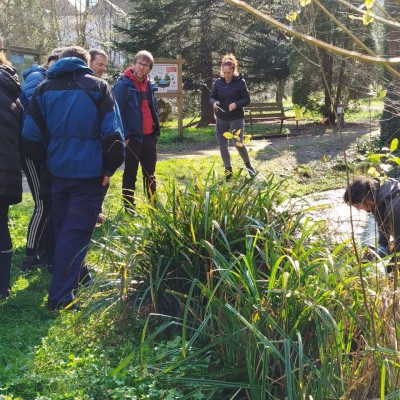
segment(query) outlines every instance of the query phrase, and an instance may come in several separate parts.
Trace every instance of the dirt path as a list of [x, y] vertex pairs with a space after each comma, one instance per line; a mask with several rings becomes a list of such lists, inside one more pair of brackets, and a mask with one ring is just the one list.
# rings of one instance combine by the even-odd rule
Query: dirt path
[[[292, 137], [286, 136], [258, 140], [253, 139], [246, 147], [254, 154], [261, 150], [270, 149], [269, 155], [275, 153], [278, 155], [290, 147], [290, 151], [295, 153], [296, 158], [301, 162], [303, 160], [320, 159], [322, 150], [332, 157], [342, 151], [343, 145], [347, 148], [359, 138], [366, 137], [364, 138], [373, 137], [379, 134], [377, 126], [371, 128], [370, 126], [361, 124], [350, 124], [342, 130], [342, 136], [336, 129], [320, 127], [305, 129], [301, 135]], [[192, 143], [189, 150], [183, 146], [175, 151], [160, 151], [157, 157], [161, 160], [165, 160], [170, 158], [201, 157], [212, 155], [219, 155], [219, 150], [216, 142], [212, 147], [209, 142], [206, 145], [201, 143]]]

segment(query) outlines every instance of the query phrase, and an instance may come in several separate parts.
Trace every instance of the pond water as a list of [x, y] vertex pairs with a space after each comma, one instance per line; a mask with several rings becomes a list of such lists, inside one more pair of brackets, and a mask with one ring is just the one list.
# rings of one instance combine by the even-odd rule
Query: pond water
[[364, 211], [358, 211], [344, 203], [343, 196], [345, 189], [340, 189], [330, 190], [313, 194], [299, 200], [289, 200], [296, 209], [301, 209], [314, 220], [325, 220], [326, 231], [335, 243], [340, 243], [350, 239], [353, 231], [357, 243], [361, 245], [370, 245], [374, 246], [377, 239], [376, 225], [373, 217]]

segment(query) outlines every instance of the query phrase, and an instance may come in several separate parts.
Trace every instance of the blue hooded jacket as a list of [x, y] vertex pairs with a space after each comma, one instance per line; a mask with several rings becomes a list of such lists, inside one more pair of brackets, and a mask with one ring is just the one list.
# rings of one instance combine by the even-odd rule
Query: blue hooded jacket
[[49, 68], [47, 79], [34, 92], [25, 123], [22, 136], [22, 147], [23, 153], [33, 160], [42, 161], [47, 160], [47, 166], [51, 174], [58, 177], [73, 178], [90, 178], [104, 176], [111, 176], [124, 160], [124, 141], [122, 123], [111, 89], [104, 80], [94, 77], [92, 71], [82, 59], [75, 57], [66, 57], [57, 61]]
[[46, 79], [47, 69], [43, 67], [36, 64], [32, 64], [27, 70], [23, 71], [23, 83], [21, 87], [21, 91], [20, 100], [22, 105], [24, 109], [24, 119], [25, 119], [32, 96], [37, 86]]

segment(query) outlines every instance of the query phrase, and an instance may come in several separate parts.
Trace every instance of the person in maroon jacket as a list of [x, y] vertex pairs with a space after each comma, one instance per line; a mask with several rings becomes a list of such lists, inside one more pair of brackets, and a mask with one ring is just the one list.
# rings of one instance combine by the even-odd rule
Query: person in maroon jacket
[[212, 105], [215, 111], [216, 117], [216, 133], [220, 148], [220, 152], [225, 169], [225, 175], [227, 182], [232, 177], [232, 169], [229, 150], [229, 140], [222, 135], [226, 132], [233, 132], [240, 131], [239, 136], [241, 140], [235, 140], [235, 145], [250, 175], [254, 175], [255, 171], [251, 164], [247, 149], [243, 142], [244, 128], [244, 107], [250, 103], [250, 96], [243, 75], [238, 73], [238, 64], [237, 60], [233, 54], [226, 54], [222, 59], [220, 73], [221, 77], [216, 80], [213, 86], [209, 101]]

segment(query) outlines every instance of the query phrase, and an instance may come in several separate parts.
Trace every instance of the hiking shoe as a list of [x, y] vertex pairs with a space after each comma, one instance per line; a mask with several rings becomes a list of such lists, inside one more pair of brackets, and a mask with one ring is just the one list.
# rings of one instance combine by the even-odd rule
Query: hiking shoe
[[226, 182], [229, 182], [231, 179], [233, 174], [232, 169], [232, 167], [226, 167], [224, 173]]
[[256, 172], [252, 166], [251, 163], [246, 163], [245, 165], [248, 172], [251, 177], [256, 175]]
[[32, 256], [25, 256], [20, 267], [20, 272], [25, 272], [30, 270], [34, 270], [38, 268], [42, 268], [46, 265], [45, 264], [44, 260], [38, 259], [40, 258], [36, 255]]

